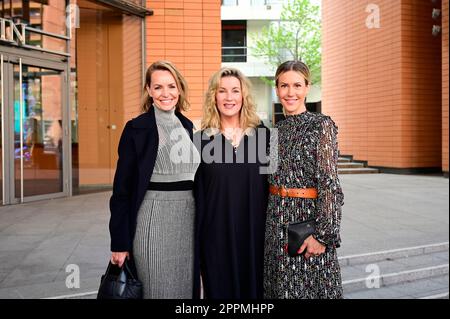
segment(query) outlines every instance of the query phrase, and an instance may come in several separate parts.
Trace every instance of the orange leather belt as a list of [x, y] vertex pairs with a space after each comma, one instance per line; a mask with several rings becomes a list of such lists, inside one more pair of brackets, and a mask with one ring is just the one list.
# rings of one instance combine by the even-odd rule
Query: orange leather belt
[[277, 195], [281, 197], [288, 197], [301, 198], [316, 199], [317, 197], [317, 189], [315, 188], [303, 188], [301, 189], [287, 188], [270, 185], [269, 190], [271, 194]]

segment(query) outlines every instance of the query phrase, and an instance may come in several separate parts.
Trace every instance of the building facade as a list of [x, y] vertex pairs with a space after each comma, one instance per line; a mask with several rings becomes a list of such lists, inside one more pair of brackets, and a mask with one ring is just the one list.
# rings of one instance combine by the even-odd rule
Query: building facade
[[0, 204], [5, 205], [83, 193], [91, 190], [110, 189], [115, 171], [118, 141], [126, 121], [140, 114], [141, 98], [146, 67], [156, 60], [167, 59], [175, 63], [186, 77], [190, 86], [190, 100], [193, 108], [186, 115], [198, 123], [201, 116], [202, 97], [211, 73], [220, 68], [220, 2], [213, 0], [155, 1], [91, 0], [1, 0], [0, 5], [0, 82], [1, 121]]
[[339, 139], [341, 155], [352, 155], [355, 160], [363, 161], [386, 172], [411, 173], [442, 172], [448, 176], [448, 0], [425, 1], [415, 0], [381, 0], [371, 4], [364, 0], [346, 1], [323, 0], [322, 5], [323, 12], [322, 109], [324, 113], [331, 115], [339, 127]]
[[[222, 66], [226, 66], [235, 67], [241, 70], [249, 79], [252, 84], [253, 89], [253, 93], [257, 107], [258, 114], [263, 121], [269, 126], [273, 125], [276, 120], [277, 113], [282, 114], [278, 99], [274, 90], [263, 78], [269, 79], [273, 79], [276, 69], [265, 62], [263, 57], [259, 57], [254, 54], [252, 49], [255, 45], [255, 41], [254, 36], [260, 33], [263, 28], [280, 22], [283, 5], [287, 1], [279, 0], [223, 0], [221, 12], [222, 26]], [[313, 103], [321, 102], [321, 93], [320, 86], [313, 86], [308, 97], [308, 102]]]

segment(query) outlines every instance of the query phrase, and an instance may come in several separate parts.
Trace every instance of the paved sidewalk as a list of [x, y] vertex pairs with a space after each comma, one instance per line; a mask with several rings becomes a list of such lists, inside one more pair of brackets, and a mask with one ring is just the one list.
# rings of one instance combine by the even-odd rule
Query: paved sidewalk
[[[100, 276], [105, 270], [110, 255], [108, 225], [109, 216], [108, 203], [110, 192], [106, 192], [61, 199], [49, 200], [19, 205], [0, 207], [0, 298], [44, 298], [76, 294], [92, 293], [98, 288]], [[449, 180], [443, 177], [378, 174], [344, 175], [340, 176], [345, 198], [341, 234], [343, 242], [338, 256], [344, 256], [425, 245], [449, 241]], [[80, 273], [80, 288], [66, 288], [66, 278], [73, 270], [66, 271], [67, 265], [78, 265]]]

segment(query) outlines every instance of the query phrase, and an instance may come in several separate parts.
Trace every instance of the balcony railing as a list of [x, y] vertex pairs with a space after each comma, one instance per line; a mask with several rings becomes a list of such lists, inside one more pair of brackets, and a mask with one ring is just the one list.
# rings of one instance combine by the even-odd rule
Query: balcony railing
[[222, 62], [247, 62], [247, 47], [222, 47]]

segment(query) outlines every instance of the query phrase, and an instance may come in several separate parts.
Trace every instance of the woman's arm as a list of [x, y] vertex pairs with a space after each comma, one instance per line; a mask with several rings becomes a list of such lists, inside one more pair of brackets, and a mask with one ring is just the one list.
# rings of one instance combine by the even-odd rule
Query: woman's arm
[[316, 171], [318, 195], [316, 207], [316, 230], [314, 237], [322, 244], [326, 246], [332, 246], [339, 247], [340, 243], [340, 227], [342, 212], [341, 207], [343, 204], [343, 195], [338, 176], [337, 170], [338, 154], [337, 127], [330, 117], [326, 117], [321, 123], [319, 131], [319, 136], [317, 148], [317, 171]]
[[132, 193], [135, 189], [136, 178], [135, 173], [137, 162], [137, 158], [131, 134], [131, 121], [126, 124], [121, 136], [118, 148], [118, 153], [119, 157], [117, 163], [113, 186], [113, 193], [110, 202], [110, 208], [111, 216], [109, 224], [109, 228], [111, 237], [111, 252], [128, 252], [131, 250], [130, 227], [129, 223], [132, 206]]

